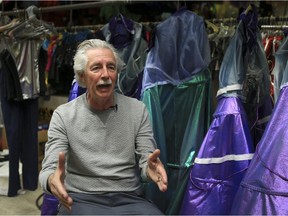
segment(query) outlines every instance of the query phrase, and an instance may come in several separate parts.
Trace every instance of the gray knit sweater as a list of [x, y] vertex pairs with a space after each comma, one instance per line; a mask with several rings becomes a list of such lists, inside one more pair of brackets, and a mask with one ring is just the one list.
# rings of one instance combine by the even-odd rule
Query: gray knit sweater
[[115, 93], [115, 101], [117, 105], [117, 110], [113, 109], [109, 109], [104, 111], [97, 111], [90, 108], [87, 102], [86, 93], [65, 104], [59, 106], [54, 112], [49, 126], [48, 135], [48, 140], [45, 146], [45, 156], [42, 163], [42, 169], [40, 173], [39, 179], [41, 187], [47, 192], [47, 182], [48, 178], [54, 171], [57, 165], [59, 151], [66, 152], [66, 172], [65, 185], [68, 192], [96, 193], [113, 192], [137, 192], [141, 191], [141, 180], [147, 180], [146, 171], [147, 161], [147, 157], [149, 153], [153, 152], [156, 146], [151, 127], [148, 113], [145, 106], [141, 101]]

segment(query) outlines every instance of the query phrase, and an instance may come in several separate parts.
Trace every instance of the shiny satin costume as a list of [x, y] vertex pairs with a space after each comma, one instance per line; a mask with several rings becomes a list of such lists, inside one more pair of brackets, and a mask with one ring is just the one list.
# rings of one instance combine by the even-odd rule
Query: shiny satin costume
[[252, 78], [256, 77], [255, 84], [260, 92], [256, 95], [261, 96], [261, 105], [265, 104], [266, 98], [269, 97], [269, 93], [266, 89], [269, 85], [268, 79], [269, 73], [268, 66], [263, 48], [260, 40], [256, 37], [247, 34], [246, 29], [253, 30], [253, 23], [254, 12], [248, 14], [244, 14], [230, 43], [227, 49], [220, 69], [219, 78], [218, 102], [212, 123], [191, 169], [189, 179], [181, 209], [180, 214], [187, 215], [221, 215], [230, 214], [234, 199], [238, 189], [253, 156], [255, 150], [249, 121], [254, 119], [254, 115], [247, 115], [247, 110], [250, 111], [255, 109], [251, 95], [255, 89], [249, 85]]
[[184, 8], [183, 7], [167, 19], [155, 27], [155, 33], [153, 41], [153, 45], [148, 53], [147, 59], [144, 70], [142, 86], [142, 100], [146, 105], [149, 111], [155, 137], [158, 147], [161, 151], [161, 160], [164, 164], [168, 174], [169, 185], [167, 193], [162, 193], [153, 185], [146, 185], [146, 196], [154, 201], [163, 211], [169, 214], [177, 214], [183, 190], [183, 185], [186, 185], [186, 180], [189, 168], [192, 164], [210, 124], [211, 104], [211, 96], [210, 92], [211, 84], [211, 76], [208, 67], [210, 60], [210, 48], [203, 18]]

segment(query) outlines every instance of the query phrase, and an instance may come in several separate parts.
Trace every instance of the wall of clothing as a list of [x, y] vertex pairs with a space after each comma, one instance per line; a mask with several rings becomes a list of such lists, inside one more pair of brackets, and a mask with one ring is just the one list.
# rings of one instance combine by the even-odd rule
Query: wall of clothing
[[[144, 184], [146, 197], [154, 201], [165, 214], [272, 214], [287, 214], [288, 210], [282, 203], [287, 202], [287, 174], [283, 166], [287, 164], [285, 144], [287, 136], [287, 127], [283, 126], [288, 118], [283, 110], [287, 104], [285, 100], [285, 91], [287, 84], [286, 54], [287, 38], [283, 28], [279, 30], [260, 28], [259, 21], [263, 21], [257, 14], [257, 7], [250, 5], [247, 9], [232, 20], [207, 20], [185, 7], [180, 8], [161, 22], [141, 23], [128, 18], [121, 14], [114, 15], [106, 24], [100, 26], [76, 27], [71, 26], [65, 31], [37, 18], [33, 12], [35, 7], [27, 8], [28, 19], [22, 20], [8, 20], [0, 26], [1, 36], [1, 102], [4, 124], [6, 129], [10, 154], [9, 161], [9, 187], [8, 196], [15, 196], [21, 188], [18, 171], [19, 161], [23, 164], [23, 188], [32, 190], [37, 186], [38, 176], [37, 140], [38, 98], [42, 96], [67, 95], [80, 91], [75, 85], [73, 66], [73, 58], [77, 44], [86, 39], [96, 38], [108, 41], [115, 46], [126, 65], [118, 76], [116, 91], [143, 101], [147, 107], [158, 147], [161, 151], [161, 159], [167, 171], [169, 182], [168, 192], [163, 193], [158, 191], [153, 184]], [[279, 181], [281, 189], [266, 181], [268, 177]], [[242, 203], [243, 197], [250, 198], [251, 202]], [[278, 158], [275, 162], [268, 150]], [[274, 200], [269, 199], [272, 194], [278, 198]], [[264, 23], [270, 26], [278, 23]], [[263, 177], [256, 180], [258, 174]], [[269, 205], [264, 205], [269, 200]]]

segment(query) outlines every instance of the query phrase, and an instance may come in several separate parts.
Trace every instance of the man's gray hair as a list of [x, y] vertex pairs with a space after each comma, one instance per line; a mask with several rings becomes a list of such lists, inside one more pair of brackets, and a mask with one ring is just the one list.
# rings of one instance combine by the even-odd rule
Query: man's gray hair
[[124, 64], [120, 57], [119, 56], [116, 50], [112, 45], [105, 41], [98, 39], [90, 39], [84, 41], [78, 45], [77, 50], [74, 57], [74, 63], [73, 67], [75, 75], [75, 78], [79, 85], [80, 86], [86, 88], [85, 84], [80, 78], [83, 73], [85, 73], [85, 71], [88, 61], [87, 55], [86, 51], [90, 49], [101, 48], [103, 48], [111, 50], [114, 56], [116, 61], [116, 65], [117, 73], [121, 71]]

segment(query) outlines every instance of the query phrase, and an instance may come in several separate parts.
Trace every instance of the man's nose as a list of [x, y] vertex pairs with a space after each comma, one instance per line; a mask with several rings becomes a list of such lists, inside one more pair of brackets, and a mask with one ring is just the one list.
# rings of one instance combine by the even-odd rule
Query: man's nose
[[107, 67], [103, 67], [103, 69], [101, 75], [103, 77], [108, 77], [109, 76], [108, 69]]

